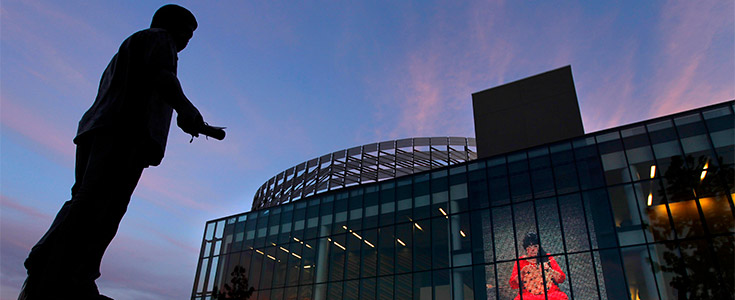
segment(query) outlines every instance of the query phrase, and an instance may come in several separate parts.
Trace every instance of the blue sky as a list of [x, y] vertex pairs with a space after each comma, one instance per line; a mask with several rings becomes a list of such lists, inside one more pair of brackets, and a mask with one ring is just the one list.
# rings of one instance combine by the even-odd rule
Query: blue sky
[[[181, 1], [197, 16], [200, 25], [187, 49], [179, 54], [179, 76], [187, 96], [199, 107], [208, 123], [228, 127], [225, 141], [199, 139], [190, 144], [188, 135], [173, 127], [163, 165], [145, 171], [117, 235], [104, 258], [99, 285], [104, 294], [120, 299], [185, 299], [190, 296], [204, 224], [208, 220], [249, 210], [254, 192], [266, 179], [300, 162], [341, 149], [379, 141], [418, 136], [474, 136], [471, 93], [571, 64], [586, 132], [591, 132], [735, 98], [735, 7], [732, 1], [542, 1]], [[94, 100], [101, 73], [126, 36], [149, 25], [152, 13], [166, 1], [80, 1], [2, 0], [0, 8], [0, 299], [14, 299], [24, 278], [23, 259], [48, 226], [73, 185], [74, 137], [78, 120]]]

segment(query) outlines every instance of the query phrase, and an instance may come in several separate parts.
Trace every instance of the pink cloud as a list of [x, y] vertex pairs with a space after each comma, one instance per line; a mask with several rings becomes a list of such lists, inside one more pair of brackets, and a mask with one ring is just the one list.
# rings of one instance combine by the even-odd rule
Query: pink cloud
[[53, 216], [42, 212], [33, 207], [27, 206], [22, 204], [18, 201], [12, 198], [8, 197], [4, 195], [0, 195], [0, 205], [6, 209], [11, 209], [24, 215], [27, 217], [38, 219], [51, 219]]
[[728, 1], [696, 2], [685, 2], [670, 2], [664, 8], [658, 28], [659, 28], [664, 46], [660, 71], [655, 75], [657, 84], [654, 88], [658, 104], [651, 113], [657, 115], [668, 114], [704, 105], [725, 101], [735, 98], [735, 89], [732, 60], [716, 57], [719, 45], [714, 44], [725, 35], [724, 47], [732, 51], [735, 45], [733, 34], [733, 3]]
[[1, 123], [5, 126], [12, 129], [32, 141], [41, 145], [52, 153], [61, 156], [61, 157], [66, 166], [71, 166], [75, 153], [75, 148], [67, 132], [62, 131], [56, 124], [52, 124], [45, 118], [13, 100], [3, 97], [0, 101], [2, 108], [0, 114], [2, 117]]

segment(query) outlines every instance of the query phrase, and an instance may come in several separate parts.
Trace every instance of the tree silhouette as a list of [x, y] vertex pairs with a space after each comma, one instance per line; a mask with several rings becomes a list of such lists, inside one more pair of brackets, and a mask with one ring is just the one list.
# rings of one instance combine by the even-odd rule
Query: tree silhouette
[[[669, 285], [677, 291], [678, 299], [733, 299], [732, 258], [735, 249], [731, 238], [711, 238], [706, 242], [702, 240], [686, 240], [679, 243], [671, 242], [664, 243], [665, 249], [662, 254], [662, 259], [658, 264], [658, 269], [672, 275]], [[669, 203], [689, 201], [694, 201], [695, 197], [715, 197], [722, 201], [730, 202], [727, 195], [731, 193], [728, 184], [733, 184], [735, 172], [731, 166], [722, 167], [722, 158], [720, 157], [717, 164], [712, 163], [706, 155], [696, 159], [690, 155], [685, 158], [678, 156], [672, 157], [671, 164], [663, 176], [668, 184], [660, 189], [660, 194], [666, 193]], [[710, 232], [715, 233], [732, 231], [732, 211], [725, 209], [707, 217], [705, 221]], [[659, 236], [665, 236], [668, 227], [664, 223], [669, 223], [667, 214], [650, 213], [653, 230], [659, 231]], [[699, 219], [698, 212], [688, 212], [696, 214], [696, 218], [675, 219], [676, 230], [681, 234], [695, 229], [695, 220]], [[731, 207], [729, 203], [722, 203], [727, 207]], [[713, 246], [713, 250], [709, 248], [708, 244]]]
[[220, 290], [214, 290], [212, 297], [215, 300], [222, 300], [226, 299], [239, 300], [246, 300], [250, 298], [254, 291], [254, 287], [249, 287], [248, 280], [246, 276], [247, 272], [245, 267], [237, 265], [231, 273], [232, 278], [230, 282], [232, 284], [224, 284], [224, 287]]

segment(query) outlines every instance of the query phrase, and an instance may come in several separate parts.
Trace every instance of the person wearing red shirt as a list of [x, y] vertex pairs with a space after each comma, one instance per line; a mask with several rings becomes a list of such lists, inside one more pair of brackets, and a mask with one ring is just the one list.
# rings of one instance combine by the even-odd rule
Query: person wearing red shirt
[[[558, 284], [562, 283], [566, 280], [566, 276], [554, 258], [544, 251], [539, 244], [539, 240], [536, 233], [530, 232], [525, 235], [523, 242], [523, 246], [526, 251], [526, 255], [521, 256], [519, 260], [515, 263], [513, 269], [509, 282], [512, 289], [520, 289], [519, 293], [514, 300], [568, 300], [568, 296], [558, 288]], [[545, 256], [539, 256], [541, 252]]]

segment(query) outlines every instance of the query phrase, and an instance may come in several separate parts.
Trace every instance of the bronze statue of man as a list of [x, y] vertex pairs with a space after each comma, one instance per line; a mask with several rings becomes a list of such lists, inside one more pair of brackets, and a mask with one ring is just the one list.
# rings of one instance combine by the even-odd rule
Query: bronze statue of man
[[104, 252], [113, 238], [144, 168], [159, 165], [163, 158], [173, 111], [177, 111], [177, 125], [185, 132], [195, 136], [205, 131], [206, 126], [199, 111], [184, 95], [177, 77], [177, 53], [185, 48], [197, 27], [197, 21], [191, 12], [179, 5], [166, 5], [155, 11], [150, 28], [135, 33], [124, 41], [102, 75], [96, 100], [80, 121], [75, 141], [76, 147], [75, 183], [71, 189], [72, 199], [64, 203], [47, 232], [32, 249], [25, 263], [28, 274], [19, 298], [27, 300], [45, 299], [73, 299], [77, 300], [112, 299], [99, 294], [95, 281], [100, 275], [100, 265]]

